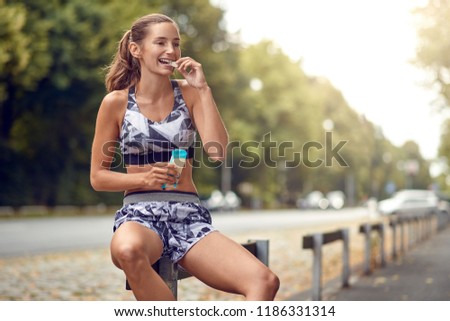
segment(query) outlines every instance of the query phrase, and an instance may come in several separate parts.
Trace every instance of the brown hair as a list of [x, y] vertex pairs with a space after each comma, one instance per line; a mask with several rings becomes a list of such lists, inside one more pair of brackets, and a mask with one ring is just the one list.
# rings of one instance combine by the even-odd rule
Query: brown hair
[[174, 20], [162, 14], [150, 14], [140, 18], [134, 22], [130, 30], [126, 31], [119, 43], [117, 51], [110, 66], [107, 69], [107, 74], [105, 80], [106, 88], [108, 92], [127, 88], [132, 84], [138, 82], [141, 76], [141, 67], [138, 59], [132, 56], [129, 50], [129, 45], [131, 41], [141, 45], [143, 39], [147, 36], [149, 24], [154, 24], [167, 22], [172, 23], [178, 28], [178, 27]]

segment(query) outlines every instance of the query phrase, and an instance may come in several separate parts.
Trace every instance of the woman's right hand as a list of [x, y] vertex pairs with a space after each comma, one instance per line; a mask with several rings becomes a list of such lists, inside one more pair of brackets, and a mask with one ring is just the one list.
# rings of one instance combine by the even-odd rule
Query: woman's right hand
[[145, 189], [160, 190], [164, 190], [163, 185], [168, 186], [177, 183], [179, 176], [175, 164], [165, 163], [156, 163], [144, 168], [147, 169], [142, 172], [144, 180], [144, 184], [143, 188]]

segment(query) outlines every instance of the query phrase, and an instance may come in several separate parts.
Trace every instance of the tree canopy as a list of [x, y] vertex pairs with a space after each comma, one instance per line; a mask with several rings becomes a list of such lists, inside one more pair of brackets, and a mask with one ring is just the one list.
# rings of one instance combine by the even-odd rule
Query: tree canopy
[[255, 198], [268, 207], [293, 205], [297, 198], [313, 190], [329, 191], [339, 189], [347, 192], [354, 202], [373, 196], [380, 198], [386, 196], [385, 185], [391, 183], [400, 188], [406, 186], [408, 178], [398, 164], [410, 158], [419, 159], [420, 171], [414, 178], [414, 187], [426, 187], [431, 182], [427, 172], [428, 167], [413, 143], [396, 148], [383, 135], [379, 128], [353, 110], [344, 97], [328, 80], [305, 75], [300, 61], [294, 61], [270, 40], [246, 47], [239, 41], [239, 34], [229, 34], [224, 27], [222, 10], [211, 5], [208, 0], [191, 0], [143, 1], [139, 2], [76, 0], [25, 0], [20, 2], [0, 0], [0, 119], [1, 137], [0, 174], [3, 181], [0, 205], [42, 204], [47, 205], [65, 204], [76, 205], [105, 203], [120, 204], [122, 193], [100, 193], [93, 191], [89, 183], [90, 149], [98, 107], [105, 92], [104, 83], [105, 67], [109, 64], [121, 37], [135, 19], [148, 12], [160, 12], [171, 16], [179, 24], [182, 35], [182, 53], [201, 62], [230, 135], [229, 159], [225, 165], [210, 163], [197, 150], [198, 158], [207, 164], [195, 169], [194, 174], [200, 193], [205, 195], [222, 186], [223, 166], [228, 166], [231, 174], [231, 188], [239, 193], [248, 206]]
[[[437, 95], [436, 104], [444, 117], [447, 113], [450, 106], [450, 6], [450, 0], [429, 0], [425, 6], [416, 10], [416, 14], [418, 18], [418, 28], [419, 44], [417, 48], [416, 59], [417, 65], [421, 67], [429, 73], [431, 81], [428, 85], [432, 88], [436, 90]], [[445, 159], [450, 160], [450, 123], [447, 119], [442, 126], [440, 145], [438, 153], [441, 159]], [[448, 168], [449, 168], [447, 163], [447, 170], [443, 171], [439, 180], [440, 185], [442, 190], [449, 190], [450, 184]]]

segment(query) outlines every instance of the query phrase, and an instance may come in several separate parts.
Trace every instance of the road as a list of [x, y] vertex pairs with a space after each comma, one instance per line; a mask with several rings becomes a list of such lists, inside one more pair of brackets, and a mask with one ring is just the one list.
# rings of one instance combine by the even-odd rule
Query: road
[[[9, 220], [0, 220], [0, 257], [22, 256], [36, 254], [57, 252], [67, 250], [79, 250], [108, 247], [112, 232], [113, 216], [76, 216], [72, 217], [36, 218]], [[300, 226], [305, 227], [328, 223], [340, 223], [353, 221], [368, 217], [368, 210], [364, 208], [352, 208], [338, 211], [274, 210], [242, 211], [230, 213], [213, 213], [213, 224], [224, 233], [237, 233], [258, 230], [271, 229], [269, 230], [283, 229]]]

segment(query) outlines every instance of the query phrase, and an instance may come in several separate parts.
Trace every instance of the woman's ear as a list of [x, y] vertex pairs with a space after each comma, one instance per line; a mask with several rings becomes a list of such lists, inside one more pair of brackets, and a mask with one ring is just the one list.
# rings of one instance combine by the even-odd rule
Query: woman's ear
[[129, 49], [132, 56], [139, 59], [140, 57], [141, 59], [141, 52], [140, 48], [135, 42], [131, 42], [129, 45]]

